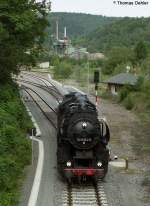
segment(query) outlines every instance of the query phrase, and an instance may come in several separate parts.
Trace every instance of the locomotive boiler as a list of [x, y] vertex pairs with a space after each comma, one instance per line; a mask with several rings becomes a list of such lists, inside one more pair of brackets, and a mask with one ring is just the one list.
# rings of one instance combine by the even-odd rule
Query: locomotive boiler
[[73, 92], [64, 96], [62, 103], [58, 106], [58, 117], [57, 122], [58, 126], [57, 137], [57, 162], [58, 170], [66, 177], [68, 181], [71, 181], [73, 177], [78, 177], [79, 179], [88, 177], [89, 176], [95, 178], [95, 179], [99, 177], [103, 178], [107, 172], [108, 168], [109, 154], [109, 150], [107, 149], [107, 145], [110, 138], [109, 128], [106, 122], [102, 119], [98, 118], [98, 113], [96, 108], [94, 104], [90, 102], [86, 95], [77, 92]]

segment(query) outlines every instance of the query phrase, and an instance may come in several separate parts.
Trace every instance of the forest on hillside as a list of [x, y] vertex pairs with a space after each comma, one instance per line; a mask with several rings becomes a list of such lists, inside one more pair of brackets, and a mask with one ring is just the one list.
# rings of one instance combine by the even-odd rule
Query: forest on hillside
[[126, 17], [124, 18], [118, 19], [106, 25], [103, 25], [103, 27], [97, 27], [96, 30], [92, 31], [90, 34], [84, 35], [81, 37], [77, 39], [76, 44], [79, 44], [86, 47], [91, 51], [97, 51], [106, 52], [112, 48], [115, 47], [133, 47], [138, 43], [136, 42], [143, 41], [148, 46], [146, 47], [150, 47], [150, 18], [132, 18]]
[[59, 38], [63, 38], [64, 27], [67, 27], [67, 33], [72, 42], [73, 45], [87, 47], [89, 52], [105, 52], [109, 51], [112, 47], [134, 47], [137, 43], [137, 42], [141, 41], [145, 42], [148, 48], [150, 47], [150, 18], [137, 18], [123, 17], [125, 18], [117, 17], [108, 17], [96, 15], [77, 13], [53, 12], [51, 12], [47, 17], [50, 25], [46, 31], [47, 36], [46, 41], [46, 45], [52, 46], [52, 41], [54, 40], [56, 32], [56, 22], [58, 19], [59, 25]]
[[114, 21], [119, 18], [116, 18], [106, 17], [99, 15], [95, 15], [79, 13], [74, 13], [56, 12], [51, 12], [48, 16], [48, 21], [49, 19], [50, 26], [48, 30], [48, 34], [50, 35], [55, 34], [56, 28], [56, 21], [60, 22], [59, 23], [59, 27], [60, 37], [63, 37], [64, 27], [67, 27], [68, 35], [71, 38], [79, 37], [79, 36], [87, 34], [93, 31], [97, 28], [99, 27], [101, 28], [106, 25], [113, 22]]

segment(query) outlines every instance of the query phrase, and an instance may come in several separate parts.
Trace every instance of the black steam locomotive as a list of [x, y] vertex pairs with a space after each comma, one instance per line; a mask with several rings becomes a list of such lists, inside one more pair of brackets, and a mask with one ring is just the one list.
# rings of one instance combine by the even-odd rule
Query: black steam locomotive
[[80, 94], [82, 93], [72, 92], [72, 93], [65, 95], [62, 102], [59, 106], [58, 111], [58, 122], [57, 145], [57, 161], [58, 169], [70, 182], [74, 177], [78, 177], [79, 179], [84, 178], [89, 176], [95, 178], [99, 177], [103, 178], [107, 172], [108, 169], [109, 153], [107, 146], [110, 136], [109, 130], [108, 126], [104, 120], [98, 118], [98, 114], [96, 108], [94, 104], [90, 102], [86, 95]]

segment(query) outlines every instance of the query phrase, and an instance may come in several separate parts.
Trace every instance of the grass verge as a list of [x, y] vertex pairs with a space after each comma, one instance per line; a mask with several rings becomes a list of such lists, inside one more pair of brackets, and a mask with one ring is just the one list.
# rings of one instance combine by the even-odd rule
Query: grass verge
[[19, 190], [23, 177], [23, 173], [25, 166], [30, 163], [31, 152], [30, 141], [26, 138], [28, 129], [32, 127], [32, 124], [29, 117], [26, 112], [25, 108], [21, 101], [17, 85], [12, 82], [2, 85], [0, 83], [0, 206], [13, 206], [17, 205], [19, 197]]

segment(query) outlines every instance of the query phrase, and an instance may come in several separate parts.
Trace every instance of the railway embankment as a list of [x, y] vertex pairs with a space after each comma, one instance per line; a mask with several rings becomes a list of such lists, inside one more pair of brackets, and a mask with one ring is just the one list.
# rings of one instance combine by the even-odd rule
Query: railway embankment
[[26, 136], [27, 136], [27, 132], [29, 128], [31, 128], [32, 124], [27, 114], [24, 106], [21, 101], [18, 88], [16, 84], [12, 82], [4, 84], [0, 84], [0, 206], [12, 206], [17, 205], [19, 197], [19, 193], [22, 182], [24, 175], [24, 169], [26, 165], [30, 164], [31, 154], [31, 150], [30, 143]]

